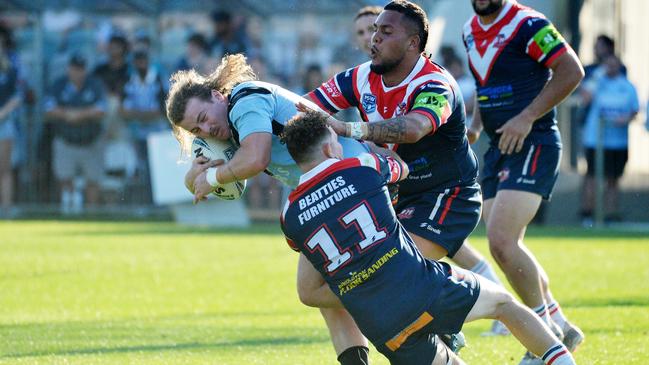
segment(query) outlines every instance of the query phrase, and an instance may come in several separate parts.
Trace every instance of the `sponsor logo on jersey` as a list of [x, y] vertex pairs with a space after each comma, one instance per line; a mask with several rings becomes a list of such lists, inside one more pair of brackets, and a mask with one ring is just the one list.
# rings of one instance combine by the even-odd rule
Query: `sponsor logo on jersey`
[[444, 109], [448, 103], [447, 99], [442, 95], [432, 92], [421, 92], [416, 98], [412, 109], [419, 108], [425, 108], [433, 111], [438, 117], [442, 117]]
[[536, 182], [536, 180], [534, 179], [528, 179], [521, 177], [520, 177], [515, 181], [520, 184], [534, 185]]
[[510, 172], [509, 168], [505, 168], [500, 171], [499, 170], [497, 177], [498, 175], [499, 182], [501, 182], [501, 183], [505, 181], [509, 178]]
[[430, 231], [440, 235], [441, 231], [442, 230], [435, 228], [428, 223], [427, 222], [423, 222], [420, 224], [420, 228], [424, 228], [429, 231]]
[[327, 95], [331, 97], [337, 97], [341, 96], [341, 93], [335, 82], [335, 79], [330, 79], [329, 81], [323, 84], [323, 86]]
[[362, 106], [366, 113], [372, 113], [376, 111], [376, 98], [377, 97], [372, 94], [368, 93], [364, 93], [362, 96], [362, 101], [361, 99]]
[[410, 207], [405, 209], [401, 212], [398, 215], [399, 220], [408, 219], [412, 218], [414, 213], [415, 209], [414, 207]]
[[550, 24], [539, 30], [533, 37], [534, 41], [538, 46], [541, 50], [543, 54], [547, 54], [553, 50], [556, 46], [564, 42], [562, 37], [560, 34], [552, 24]]

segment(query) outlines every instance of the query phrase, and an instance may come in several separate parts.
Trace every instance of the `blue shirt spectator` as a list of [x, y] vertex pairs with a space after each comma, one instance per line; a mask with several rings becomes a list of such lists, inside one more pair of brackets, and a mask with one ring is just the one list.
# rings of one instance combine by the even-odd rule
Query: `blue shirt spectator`
[[584, 129], [583, 143], [586, 148], [595, 148], [597, 144], [598, 124], [601, 120], [604, 125], [602, 136], [603, 145], [604, 149], [628, 149], [628, 124], [640, 109], [636, 90], [621, 71], [621, 65], [617, 57], [611, 56], [605, 62], [606, 73], [597, 81], [585, 86], [589, 90], [585, 91], [591, 95], [591, 107], [589, 111]]

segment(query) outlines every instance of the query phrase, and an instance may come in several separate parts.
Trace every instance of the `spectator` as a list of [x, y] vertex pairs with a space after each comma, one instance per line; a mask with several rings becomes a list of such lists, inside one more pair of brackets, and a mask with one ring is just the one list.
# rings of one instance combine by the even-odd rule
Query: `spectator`
[[120, 35], [112, 35], [109, 41], [108, 50], [108, 60], [104, 63], [96, 67], [93, 74], [102, 81], [110, 97], [121, 99], [123, 96], [123, 88], [129, 78], [129, 72], [127, 60], [128, 50], [129, 46], [126, 38]]
[[[628, 158], [628, 124], [636, 115], [639, 109], [639, 104], [636, 90], [623, 73], [622, 63], [616, 56], [610, 55], [603, 62], [605, 73], [596, 83], [592, 83], [582, 88], [582, 97], [591, 105], [584, 129], [583, 140], [588, 168], [584, 181], [581, 212], [584, 226], [591, 226], [594, 203], [595, 179], [595, 153], [598, 143], [602, 143], [604, 151], [604, 175], [606, 179], [604, 206], [606, 221], [619, 221], [621, 217], [617, 210], [618, 184]], [[599, 136], [600, 122], [602, 125], [602, 132]]]
[[371, 38], [374, 31], [374, 25], [376, 18], [381, 12], [384, 9], [380, 6], [365, 6], [358, 11], [354, 20], [354, 36], [357, 49], [358, 49], [364, 53], [367, 59], [371, 54]]
[[216, 59], [210, 56], [210, 48], [206, 39], [202, 34], [194, 33], [188, 38], [184, 57], [178, 62], [176, 69], [177, 71], [195, 69], [200, 75], [208, 75], [217, 65]]
[[[73, 55], [70, 59], [66, 76], [56, 81], [46, 101], [46, 118], [54, 124], [53, 159], [53, 171], [61, 187], [61, 207], [63, 213], [78, 213], [82, 212], [85, 192], [85, 201], [89, 204], [97, 204], [99, 200], [98, 183], [102, 177], [103, 167], [101, 162], [103, 154], [100, 138], [102, 131], [101, 119], [104, 117], [106, 106], [103, 88], [98, 80], [87, 75], [86, 60], [78, 54]], [[75, 180], [78, 169], [81, 173], [81, 177]]]
[[[604, 70], [600, 67], [605, 59], [610, 56], [615, 55], [615, 41], [611, 38], [602, 34], [597, 37], [594, 47], [595, 62], [584, 67], [585, 75], [583, 82], [585, 82], [594, 76], [596, 77], [604, 74]], [[621, 70], [622, 74], [626, 76], [627, 72], [626, 68], [623, 64]]]
[[165, 120], [163, 112], [165, 92], [162, 79], [157, 68], [151, 65], [149, 55], [146, 50], [142, 49], [133, 52], [133, 66], [131, 75], [124, 88], [124, 99], [119, 111], [120, 117], [127, 121], [129, 132], [135, 143], [138, 160], [138, 174], [144, 193], [139, 195], [144, 197], [144, 203], [151, 203], [151, 190], [149, 176], [147, 144], [147, 138], [151, 133], [168, 129], [168, 124]]
[[16, 134], [17, 110], [20, 104], [21, 100], [19, 88], [18, 69], [12, 61], [9, 51], [10, 41], [10, 33], [2, 28], [3, 39], [0, 42], [0, 218], [9, 217], [13, 212], [11, 211], [13, 198], [14, 182], [12, 159]]
[[234, 23], [231, 15], [228, 11], [220, 10], [212, 13], [211, 15], [213, 27], [213, 38], [210, 45], [212, 51], [212, 55], [216, 58], [219, 58], [224, 55], [242, 53], [247, 55], [250, 48], [248, 38], [245, 31], [245, 27], [241, 27], [241, 29]]

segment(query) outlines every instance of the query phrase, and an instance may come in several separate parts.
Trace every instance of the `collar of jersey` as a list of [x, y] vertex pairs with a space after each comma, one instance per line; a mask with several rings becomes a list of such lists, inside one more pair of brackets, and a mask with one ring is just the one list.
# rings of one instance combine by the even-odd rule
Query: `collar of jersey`
[[425, 66], [426, 59], [422, 54], [411, 72], [402, 82], [395, 86], [391, 87], [386, 86], [383, 81], [383, 77], [381, 77], [381, 84], [383, 88], [384, 92], [389, 92], [393, 90], [404, 86], [410, 83], [421, 70]]
[[306, 182], [325, 170], [329, 167], [337, 162], [341, 161], [337, 159], [330, 158], [322, 162], [307, 172], [302, 175], [301, 176], [299, 180], [300, 185]]
[[513, 5], [513, 4], [517, 3], [516, 0], [506, 0], [505, 3], [498, 16], [492, 23], [486, 25], [482, 23], [479, 17], [477, 17], [477, 24], [485, 31], [486, 31], [501, 21], [509, 11]]

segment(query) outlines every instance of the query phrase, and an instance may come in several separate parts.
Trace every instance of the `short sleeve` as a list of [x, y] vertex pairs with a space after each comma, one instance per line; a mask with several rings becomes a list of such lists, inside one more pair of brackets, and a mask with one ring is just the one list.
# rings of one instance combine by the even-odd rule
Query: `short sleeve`
[[432, 125], [432, 134], [441, 126], [446, 123], [452, 112], [455, 101], [455, 95], [448, 84], [432, 82], [423, 85], [416, 90], [413, 94], [411, 112], [422, 114], [428, 117]]
[[230, 112], [229, 115], [234, 127], [239, 135], [239, 140], [243, 141], [249, 134], [263, 132], [272, 133], [272, 122], [274, 114], [274, 100], [272, 94], [251, 94], [240, 99], [234, 106]]
[[352, 68], [338, 74], [329, 80], [325, 82], [319, 87], [307, 94], [308, 97], [322, 109], [332, 114], [342, 110], [357, 106], [358, 102], [357, 98], [354, 92], [354, 81], [357, 68]]
[[371, 167], [379, 173], [386, 184], [394, 183], [400, 181], [403, 173], [403, 168], [400, 162], [393, 158], [388, 156], [388, 157], [381, 156], [373, 153], [365, 153], [358, 156], [357, 158], [363, 166]]
[[542, 64], [548, 68], [556, 58], [567, 51], [568, 46], [563, 37], [549, 20], [541, 17], [533, 17], [526, 20], [518, 33], [523, 35], [525, 44], [525, 52], [533, 59], [537, 62]]

